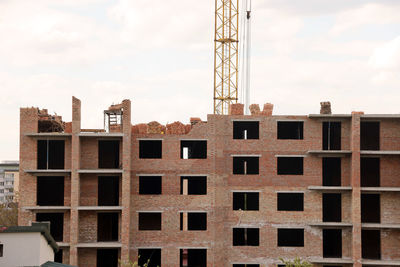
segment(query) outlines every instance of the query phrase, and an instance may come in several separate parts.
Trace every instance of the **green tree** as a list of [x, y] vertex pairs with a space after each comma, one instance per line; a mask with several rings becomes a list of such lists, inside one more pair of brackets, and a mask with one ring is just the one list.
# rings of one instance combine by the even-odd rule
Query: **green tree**
[[0, 226], [17, 226], [18, 224], [18, 203], [10, 200], [6, 199], [6, 202], [0, 204]]
[[281, 262], [287, 267], [311, 267], [312, 265], [311, 263], [298, 257], [297, 257], [293, 260], [285, 260], [282, 258], [280, 258]]
[[137, 261], [133, 262], [129, 260], [127, 261], [123, 261], [119, 260], [120, 266], [123, 267], [148, 267], [150, 263], [150, 258], [146, 263], [141, 266], [139, 265]]

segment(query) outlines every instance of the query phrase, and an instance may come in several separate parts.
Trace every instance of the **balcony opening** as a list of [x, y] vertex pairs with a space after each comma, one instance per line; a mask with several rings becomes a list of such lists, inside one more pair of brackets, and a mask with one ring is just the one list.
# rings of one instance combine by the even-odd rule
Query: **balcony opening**
[[97, 238], [98, 242], [104, 241], [107, 242], [118, 241], [118, 233], [119, 227], [118, 223], [119, 219], [119, 214], [117, 213], [98, 213], [98, 221]]
[[290, 139], [299, 140], [303, 139], [303, 134], [304, 122], [300, 121], [288, 122], [284, 122], [282, 121], [277, 123], [277, 138], [280, 139]]
[[180, 230], [183, 231], [206, 231], [207, 229], [207, 213], [199, 212], [190, 212], [184, 213], [186, 212], [181, 212], [180, 215]]
[[64, 177], [60, 177], [58, 176], [54, 177], [50, 176], [45, 176], [41, 177], [37, 177], [37, 206], [64, 206]]
[[151, 248], [148, 248], [144, 249], [139, 249], [138, 252], [138, 266], [157, 267], [161, 267], [161, 249]]
[[259, 246], [259, 229], [257, 228], [233, 228], [233, 246]]
[[139, 222], [138, 224], [139, 230], [144, 231], [160, 231], [162, 222], [161, 223], [162, 214], [158, 212], [159, 213], [153, 212], [142, 212], [140, 213], [139, 214]]
[[120, 146], [120, 142], [117, 140], [109, 140], [105, 141], [101, 139], [98, 143], [98, 160], [99, 168], [114, 169], [120, 168], [119, 156]]
[[64, 214], [62, 213], [37, 213], [36, 216], [36, 221], [39, 222], [49, 222], [50, 224], [50, 233], [54, 240], [58, 242], [62, 242], [63, 240], [63, 234], [64, 218]]
[[304, 193], [278, 193], [277, 196], [277, 210], [280, 211], [304, 211]]
[[139, 179], [139, 194], [148, 195], [158, 195], [162, 193], [162, 177], [160, 176], [140, 176]]
[[380, 185], [380, 158], [363, 158], [362, 156], [361, 161], [361, 186], [364, 187], [379, 187]]
[[381, 237], [380, 230], [362, 230], [362, 258], [367, 259], [374, 259], [378, 260], [381, 259]]
[[342, 230], [340, 229], [323, 229], [323, 257], [326, 258], [342, 258]]
[[361, 150], [380, 150], [380, 123], [378, 122], [361, 122], [361, 126], [360, 147]]
[[324, 158], [322, 159], [323, 167], [323, 186], [341, 186], [341, 158], [331, 157], [327, 157], [329, 158]]
[[323, 122], [323, 150], [341, 150], [341, 122]]
[[278, 247], [304, 247], [304, 229], [278, 229]]
[[233, 157], [233, 174], [251, 175], [255, 175], [259, 174], [259, 157]]
[[119, 257], [118, 253], [118, 249], [97, 249], [97, 267], [118, 267], [118, 261]]
[[62, 263], [63, 261], [63, 249], [59, 249], [59, 251], [54, 254], [54, 262], [58, 263]]
[[99, 176], [98, 179], [98, 206], [118, 206], [119, 204], [119, 177], [117, 176]]
[[180, 267], [207, 267], [207, 249], [180, 249]]
[[303, 161], [304, 161], [303, 157], [278, 157], [277, 160], [277, 174], [280, 175], [303, 175]]
[[341, 194], [333, 193], [324, 193], [323, 196], [323, 222], [340, 222], [342, 221], [342, 217], [341, 212], [342, 214], [342, 207], [341, 209], [342, 203], [341, 198]]
[[207, 193], [207, 178], [206, 176], [184, 177], [182, 175], [181, 179], [180, 194], [183, 195], [206, 195]]
[[37, 140], [37, 169], [64, 169], [64, 148], [65, 150], [64, 140]]
[[234, 121], [233, 124], [233, 139], [259, 139], [259, 122], [257, 121]]
[[233, 267], [260, 267], [260, 265], [258, 264], [233, 264]]
[[380, 195], [378, 194], [361, 194], [361, 217], [362, 223], [380, 223]]
[[139, 158], [148, 159], [158, 159], [162, 158], [162, 140], [140, 140], [139, 143]]
[[233, 192], [233, 210], [255, 211], [259, 211], [259, 193], [257, 192]]
[[207, 158], [207, 141], [199, 140], [195, 141], [181, 141], [181, 159], [203, 159]]

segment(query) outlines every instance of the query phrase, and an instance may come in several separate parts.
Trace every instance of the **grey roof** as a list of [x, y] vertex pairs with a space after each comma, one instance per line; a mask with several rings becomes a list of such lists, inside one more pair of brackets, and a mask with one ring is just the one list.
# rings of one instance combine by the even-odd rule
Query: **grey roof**
[[49, 261], [45, 263], [40, 266], [41, 267], [75, 267], [75, 266], [63, 264], [62, 263], [58, 263]]

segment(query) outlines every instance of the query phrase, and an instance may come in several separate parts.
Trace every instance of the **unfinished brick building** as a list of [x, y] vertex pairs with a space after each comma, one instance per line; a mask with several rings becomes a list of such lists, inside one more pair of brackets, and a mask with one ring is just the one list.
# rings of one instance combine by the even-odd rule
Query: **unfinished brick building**
[[117, 266], [118, 258], [136, 260], [140, 254], [139, 262], [143, 263], [150, 259], [151, 266], [161, 265], [170, 267], [221, 266], [248, 267], [280, 265], [279, 257], [291, 260], [297, 256], [307, 259], [316, 266], [400, 266], [400, 115], [367, 115], [360, 112], [349, 114], [331, 114], [329, 103], [322, 103], [321, 113], [305, 116], [272, 116], [272, 104], [266, 104], [261, 112], [257, 104], [250, 107], [252, 115], [243, 115], [243, 104], [232, 105], [230, 115], [208, 115], [206, 122], [192, 117], [190, 126], [177, 122], [164, 126], [156, 122], [131, 126], [131, 102], [127, 100], [104, 111], [105, 130], [81, 129], [81, 101], [73, 97], [72, 112], [72, 123], [63, 123], [60, 117], [48, 115], [47, 111], [34, 108], [22, 108], [20, 119], [20, 199], [19, 225], [28, 225], [33, 221], [51, 221], [51, 233], [62, 249], [56, 260], [82, 267], [91, 266]]

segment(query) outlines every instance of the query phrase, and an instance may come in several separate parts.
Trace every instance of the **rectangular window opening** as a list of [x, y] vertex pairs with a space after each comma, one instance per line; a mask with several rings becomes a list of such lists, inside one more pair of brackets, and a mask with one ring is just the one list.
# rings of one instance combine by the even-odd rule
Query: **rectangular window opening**
[[59, 251], [54, 254], [54, 262], [59, 263], [63, 263], [63, 249], [59, 249]]
[[259, 246], [259, 229], [257, 228], [233, 228], [233, 246]]
[[341, 194], [335, 193], [324, 193], [323, 196], [323, 222], [341, 222], [342, 220], [342, 207]]
[[303, 139], [303, 132], [304, 122], [301, 121], [297, 122], [282, 122], [282, 121], [277, 124], [278, 139], [292, 139], [299, 140]]
[[0, 257], [3, 257], [3, 253], [4, 245], [2, 244], [0, 244]]
[[259, 157], [233, 157], [233, 174], [251, 175], [255, 175], [259, 174]]
[[323, 122], [323, 150], [341, 150], [341, 122], [332, 122], [328, 121], [330, 122]]
[[117, 176], [99, 176], [98, 179], [98, 206], [118, 206], [119, 204], [119, 177]]
[[304, 229], [278, 229], [278, 247], [304, 247]]
[[233, 124], [233, 139], [259, 139], [259, 122], [257, 121], [246, 121], [248, 122], [240, 121], [234, 121]]
[[361, 186], [364, 187], [379, 187], [380, 185], [380, 158], [363, 158], [362, 156], [361, 161]]
[[65, 144], [64, 140], [37, 140], [37, 169], [64, 169], [64, 156]]
[[181, 141], [181, 159], [203, 159], [207, 158], [207, 141], [201, 140], [197, 140], [199, 141]]
[[207, 249], [180, 249], [180, 267], [207, 267]]
[[162, 214], [158, 212], [143, 212], [139, 213], [139, 221], [138, 226], [140, 231], [160, 231], [161, 229], [161, 222]]
[[360, 133], [361, 134], [360, 139], [360, 149], [363, 150], [380, 150], [380, 123], [378, 122], [361, 122]]
[[277, 174], [280, 175], [303, 175], [303, 166], [304, 158], [302, 157], [278, 157], [277, 160]]
[[206, 231], [207, 229], [207, 213], [194, 212], [190, 212], [186, 213], [181, 211], [180, 216], [180, 230], [183, 231]]
[[277, 210], [280, 211], [304, 211], [304, 193], [278, 193], [277, 196]]
[[108, 242], [109, 241], [118, 241], [118, 228], [119, 214], [117, 213], [98, 213], [98, 221], [97, 238], [98, 242], [104, 241]]
[[362, 230], [362, 258], [367, 259], [374, 259], [378, 260], [381, 259], [381, 237], [380, 230]]
[[326, 258], [342, 258], [342, 230], [340, 229], [323, 229], [323, 257]]
[[323, 186], [341, 186], [341, 158], [331, 157], [327, 157], [329, 158], [323, 158], [322, 160], [323, 166]]
[[233, 192], [233, 210], [254, 211], [258, 211], [259, 209], [259, 193], [257, 192]]
[[162, 176], [140, 176], [139, 179], [139, 194], [148, 195], [158, 195], [162, 193]]
[[119, 257], [118, 253], [118, 249], [97, 249], [97, 255], [96, 259], [97, 263], [96, 267], [117, 267], [118, 265], [118, 261]]
[[182, 176], [181, 179], [180, 195], [206, 195], [207, 193], [207, 178], [206, 176], [202, 176], [186, 177]]
[[378, 194], [361, 194], [361, 217], [362, 223], [380, 223], [380, 195]]
[[162, 158], [162, 140], [139, 140], [139, 158], [148, 159], [158, 159]]
[[64, 206], [64, 177], [56, 176], [55, 177], [49, 176], [45, 176], [41, 177], [37, 177], [37, 206]]
[[149, 248], [145, 248], [147, 249], [139, 249], [138, 252], [138, 266], [157, 267], [161, 267], [161, 249]]
[[120, 141], [116, 140], [100, 140], [98, 143], [98, 162], [99, 168], [112, 169], [116, 169], [120, 168]]
[[50, 233], [54, 240], [58, 242], [62, 242], [63, 240], [63, 236], [64, 218], [64, 214], [62, 213], [37, 213], [36, 216], [36, 221], [39, 222], [46, 222], [50, 223]]

